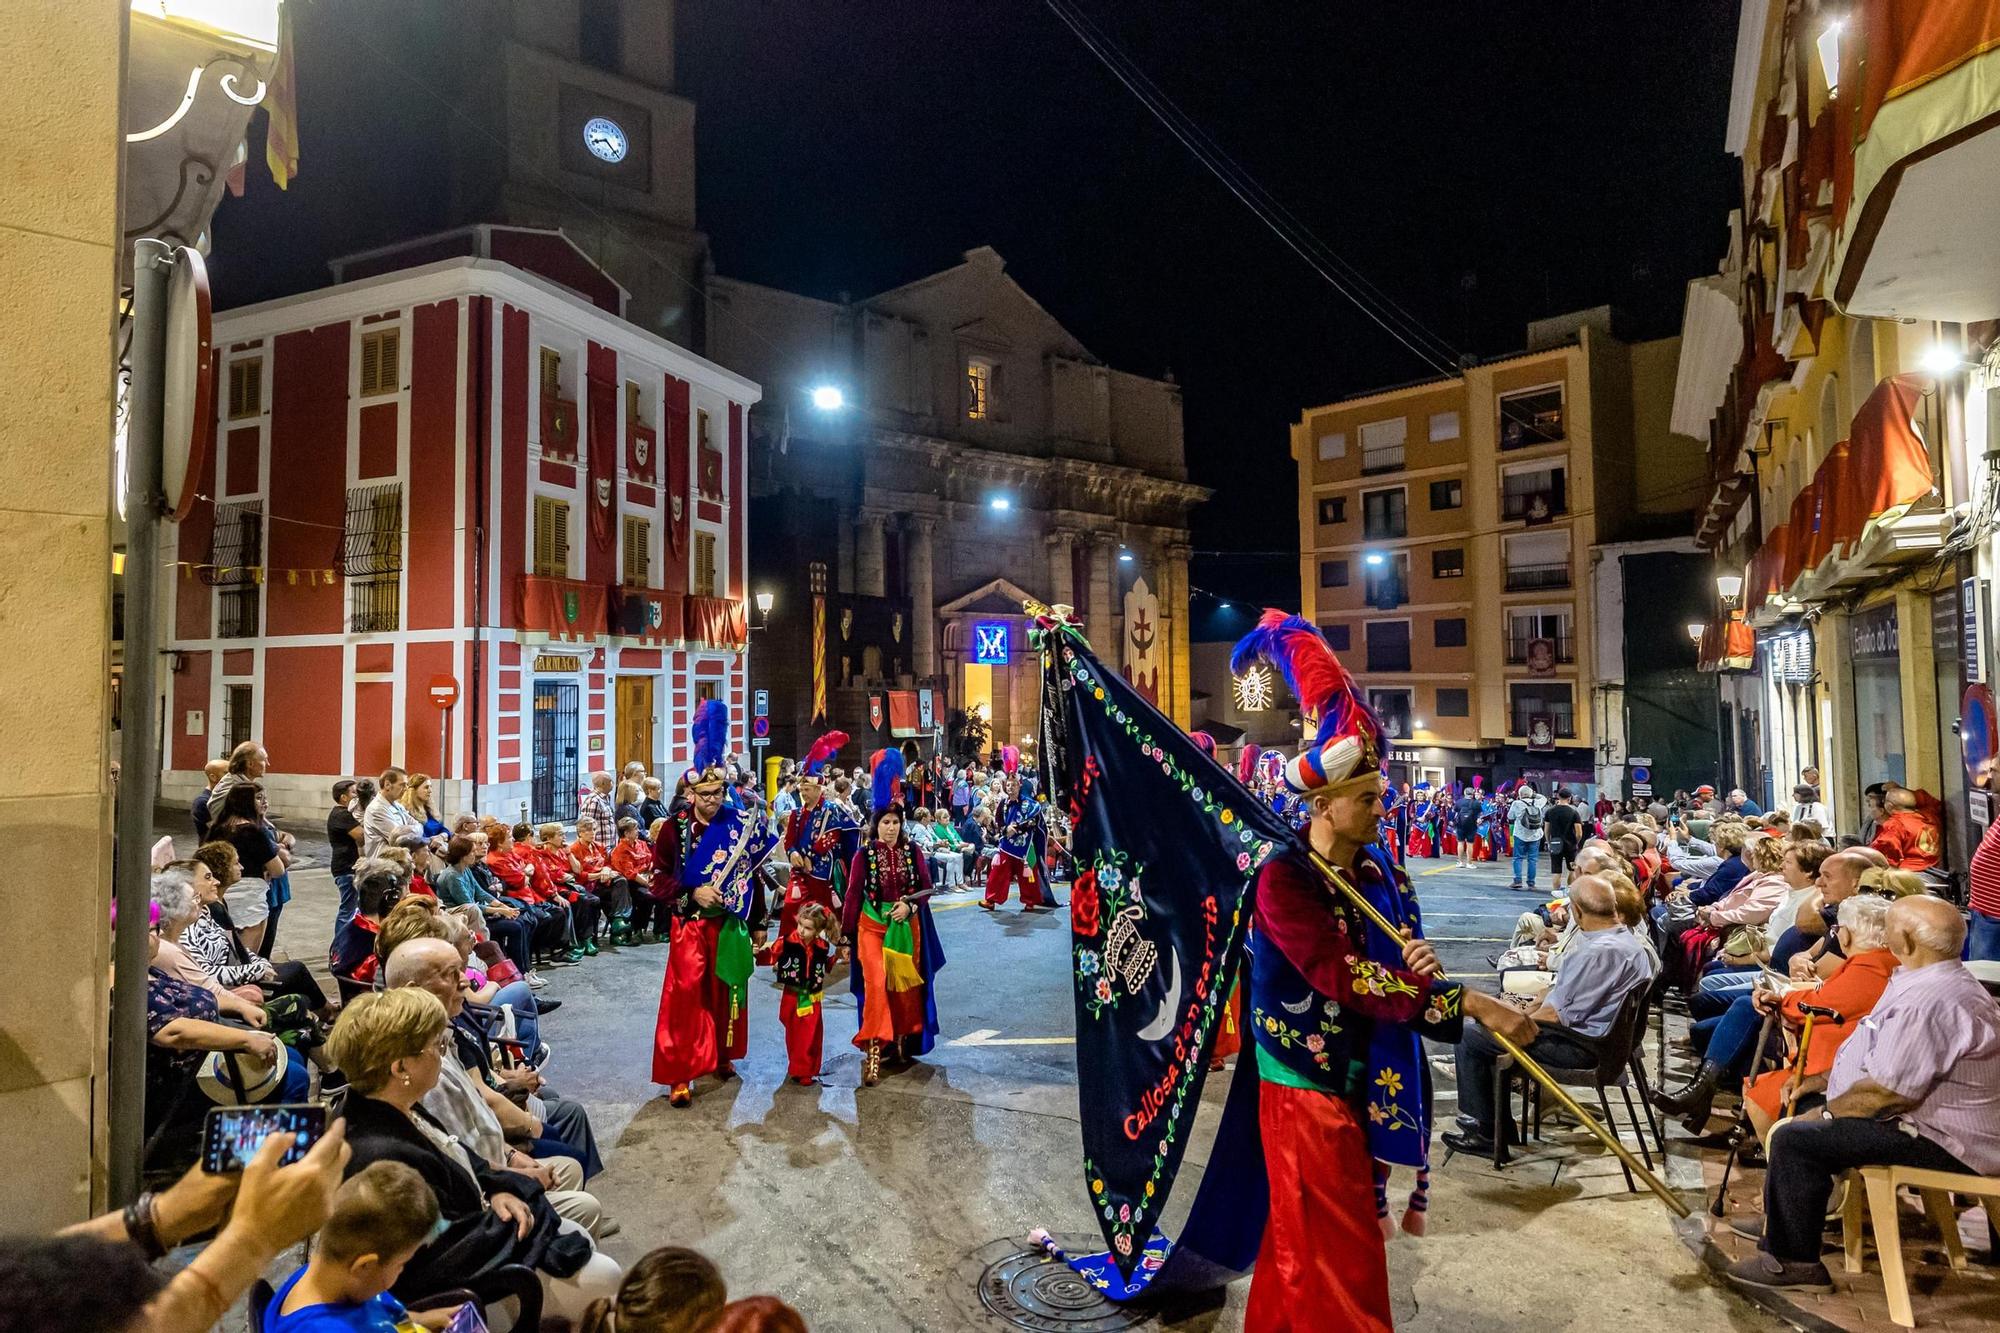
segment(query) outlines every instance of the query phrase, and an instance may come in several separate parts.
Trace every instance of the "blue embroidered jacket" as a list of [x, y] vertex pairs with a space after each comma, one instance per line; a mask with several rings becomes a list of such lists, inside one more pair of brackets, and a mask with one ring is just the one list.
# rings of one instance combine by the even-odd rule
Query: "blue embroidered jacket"
[[[996, 821], [1002, 830], [997, 842], [998, 850], [1025, 862], [1032, 857], [1035, 833], [1042, 807], [1038, 801], [1024, 795], [1008, 802], [1003, 806]], [[1011, 827], [1014, 831], [1010, 833], [1004, 831]]]
[[786, 852], [802, 854], [808, 862], [807, 872], [814, 880], [831, 883], [836, 865], [845, 866], [858, 848], [859, 823], [852, 812], [823, 797], [810, 812], [802, 808], [793, 810], [786, 818], [783, 841]]

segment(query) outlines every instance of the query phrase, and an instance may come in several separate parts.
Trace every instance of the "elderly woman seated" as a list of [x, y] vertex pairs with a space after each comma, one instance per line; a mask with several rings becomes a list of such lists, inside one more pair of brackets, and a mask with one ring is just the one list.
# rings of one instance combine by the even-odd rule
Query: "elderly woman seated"
[[[152, 878], [152, 902], [158, 913], [156, 932], [160, 940], [150, 962], [155, 971], [210, 993], [219, 1015], [261, 1028], [268, 1025], [260, 997], [254, 1000], [217, 982], [177, 941], [201, 913], [200, 893], [213, 891], [213, 877], [205, 865], [197, 862], [174, 862]], [[197, 880], [207, 887], [197, 890]]]
[[521, 1263], [536, 1271], [546, 1292], [546, 1313], [577, 1321], [593, 1299], [614, 1297], [623, 1273], [615, 1262], [596, 1250], [584, 1229], [558, 1216], [535, 1179], [496, 1167], [472, 1155], [421, 1106], [439, 1082], [442, 1061], [449, 1057], [446, 1007], [425, 989], [408, 987], [360, 996], [345, 1007], [330, 1040], [331, 1054], [350, 1082], [342, 1112], [352, 1153], [347, 1169], [350, 1176], [375, 1161], [396, 1160], [419, 1171], [438, 1199], [443, 1226], [410, 1260], [391, 1290], [405, 1300], [461, 1285], [466, 1278], [501, 1264]]
[[235, 988], [248, 999], [253, 988], [264, 1001], [287, 995], [298, 996], [310, 1012], [329, 1024], [339, 1006], [329, 999], [305, 965], [295, 959], [276, 964], [250, 950], [233, 926], [224, 901], [228, 890], [240, 876], [240, 860], [234, 847], [224, 842], [210, 842], [197, 849], [193, 863], [207, 868], [208, 876], [195, 875], [194, 890], [201, 909], [180, 935], [179, 943], [193, 961], [221, 987]]
[[[217, 1086], [227, 1086], [239, 1078], [253, 1083], [264, 1069], [282, 1063], [279, 1089], [268, 1100], [291, 1103], [307, 1099], [310, 1081], [304, 1061], [292, 1059], [281, 1043], [261, 1026], [262, 1012], [249, 1005], [256, 1017], [245, 1026], [224, 1023], [221, 997], [212, 988], [177, 977], [159, 966], [165, 922], [155, 920], [148, 932], [147, 1024], [148, 1034], [146, 1128], [154, 1150], [149, 1150], [149, 1167], [185, 1164], [198, 1137], [193, 1128], [210, 1101], [198, 1077], [205, 1059], [212, 1053], [224, 1054]], [[184, 875], [179, 884], [155, 885], [155, 897], [177, 905], [193, 896]], [[168, 1126], [185, 1126], [187, 1133], [161, 1133]]]

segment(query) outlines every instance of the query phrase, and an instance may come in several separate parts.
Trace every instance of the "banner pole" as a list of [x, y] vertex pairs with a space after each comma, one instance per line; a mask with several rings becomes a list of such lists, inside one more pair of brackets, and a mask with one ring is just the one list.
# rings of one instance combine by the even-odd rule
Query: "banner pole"
[[[1515, 1062], [1520, 1069], [1550, 1094], [1578, 1123], [1611, 1150], [1628, 1169], [1637, 1175], [1679, 1218], [1689, 1217], [1692, 1209], [1646, 1167], [1564, 1087], [1555, 1081], [1518, 1043], [1488, 1027], [1487, 1032]], [[1316, 868], [1392, 940], [1401, 938], [1400, 930], [1350, 883], [1345, 874], [1302, 839]]]

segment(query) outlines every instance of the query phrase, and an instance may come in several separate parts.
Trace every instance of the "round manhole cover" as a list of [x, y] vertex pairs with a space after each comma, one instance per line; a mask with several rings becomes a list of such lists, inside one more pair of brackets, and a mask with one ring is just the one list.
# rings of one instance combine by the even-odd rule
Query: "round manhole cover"
[[[1024, 1248], [1017, 1242], [997, 1242], [981, 1251], [990, 1260], [977, 1280], [981, 1306], [1015, 1327], [1052, 1333], [1105, 1333], [1137, 1327], [1151, 1318], [1151, 1312], [1117, 1304], [1107, 1299], [1066, 1264], [1051, 1258], [1038, 1249]], [[1058, 1236], [1057, 1241], [1075, 1253], [1088, 1253], [1102, 1244], [1097, 1236]]]

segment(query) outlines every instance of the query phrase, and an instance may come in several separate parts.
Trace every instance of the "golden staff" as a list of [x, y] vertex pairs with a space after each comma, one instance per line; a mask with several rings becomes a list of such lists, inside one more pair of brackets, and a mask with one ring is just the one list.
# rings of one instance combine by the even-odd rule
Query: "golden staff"
[[[1691, 1216], [1691, 1209], [1641, 1162], [1516, 1042], [1488, 1028], [1488, 1034], [1511, 1056], [1522, 1071], [1555, 1097], [1560, 1106], [1614, 1153], [1626, 1167], [1640, 1178], [1680, 1218]], [[1349, 882], [1344, 872], [1311, 847], [1309, 840], [1300, 837], [1298, 841], [1324, 876], [1393, 941], [1402, 938], [1400, 929]], [[1051, 607], [1029, 598], [1024, 604], [1025, 613], [1049, 626], [1077, 629], [1073, 608], [1062, 605]]]
[[[1625, 1147], [1619, 1139], [1587, 1112], [1568, 1090], [1554, 1080], [1523, 1048], [1506, 1036], [1489, 1028], [1485, 1031], [1513, 1058], [1519, 1068], [1555, 1097], [1559, 1104], [1583, 1127], [1603, 1143], [1679, 1217], [1688, 1217], [1692, 1210]], [[1391, 940], [1402, 939], [1400, 930], [1353, 886], [1342, 871], [1301, 838], [1315, 866]]]

